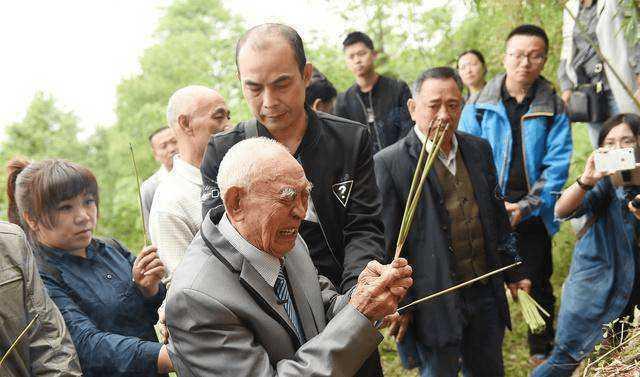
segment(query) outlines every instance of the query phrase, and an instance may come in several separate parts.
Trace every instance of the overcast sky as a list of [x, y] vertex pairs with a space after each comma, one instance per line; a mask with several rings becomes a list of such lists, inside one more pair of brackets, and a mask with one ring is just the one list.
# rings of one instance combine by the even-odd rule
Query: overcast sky
[[[152, 35], [163, 8], [170, 0], [14, 0], [0, 2], [0, 47], [2, 51], [0, 58], [0, 130], [9, 123], [20, 120], [35, 92], [39, 90], [52, 94], [63, 109], [73, 111], [80, 119], [80, 125], [89, 132], [98, 124], [109, 125], [115, 122], [114, 112], [116, 87], [122, 78], [136, 73], [139, 68], [138, 60], [145, 48], [153, 44]], [[249, 26], [269, 21], [285, 22], [297, 29], [303, 35], [319, 31], [338, 39], [340, 34], [334, 32], [346, 29], [345, 21], [327, 9], [327, 0], [226, 0], [227, 8], [244, 18]]]

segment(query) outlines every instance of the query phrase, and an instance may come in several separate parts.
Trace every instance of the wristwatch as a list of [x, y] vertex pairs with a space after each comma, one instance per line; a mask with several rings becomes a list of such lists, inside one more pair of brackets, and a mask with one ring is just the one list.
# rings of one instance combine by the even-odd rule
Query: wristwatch
[[580, 177], [579, 176], [576, 180], [576, 182], [582, 190], [587, 191], [592, 190], [594, 186], [593, 185], [589, 185], [585, 184], [584, 183], [580, 181]]

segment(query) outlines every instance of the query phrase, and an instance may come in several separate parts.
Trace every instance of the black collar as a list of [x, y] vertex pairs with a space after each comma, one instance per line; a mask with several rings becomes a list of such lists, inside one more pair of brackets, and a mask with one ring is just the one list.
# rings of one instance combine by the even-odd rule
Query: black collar
[[[529, 89], [521, 103], [526, 103], [530, 104], [534, 99], [538, 84], [539, 80], [540, 79], [536, 79]], [[504, 101], [513, 101], [514, 103], [518, 103], [517, 99], [511, 95], [508, 91], [506, 87], [506, 75], [502, 83], [501, 90], [501, 96]]]
[[[307, 117], [307, 128], [299, 146], [293, 156], [297, 158], [302, 151], [316, 144], [319, 138], [321, 130], [320, 121], [315, 111], [305, 104], [304, 107]], [[257, 121], [258, 135], [270, 138], [276, 140], [265, 126]]]

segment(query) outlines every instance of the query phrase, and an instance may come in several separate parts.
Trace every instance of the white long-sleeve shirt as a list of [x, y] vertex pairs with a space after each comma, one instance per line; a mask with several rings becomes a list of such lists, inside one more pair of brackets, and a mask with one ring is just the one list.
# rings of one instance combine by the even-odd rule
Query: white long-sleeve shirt
[[182, 260], [187, 248], [200, 228], [202, 221], [201, 200], [202, 180], [199, 168], [187, 163], [177, 156], [174, 157], [173, 170], [162, 181], [158, 187], [154, 196], [149, 219], [149, 232], [152, 243], [157, 247], [160, 258], [165, 265], [167, 272], [166, 283], [170, 282], [171, 275]]

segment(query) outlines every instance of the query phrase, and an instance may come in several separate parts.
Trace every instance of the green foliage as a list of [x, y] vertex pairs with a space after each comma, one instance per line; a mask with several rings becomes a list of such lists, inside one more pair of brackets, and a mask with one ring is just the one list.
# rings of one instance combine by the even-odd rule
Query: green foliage
[[[167, 124], [165, 114], [168, 99], [175, 90], [191, 84], [204, 85], [218, 89], [228, 100], [232, 113], [240, 113], [243, 117], [248, 115], [245, 105], [240, 101], [242, 97], [235, 76], [234, 47], [241, 31], [239, 19], [231, 15], [218, 0], [178, 0], [168, 7], [165, 15], [161, 18], [156, 34], [157, 43], [146, 50], [140, 59], [141, 73], [123, 80], [118, 87], [116, 113], [119, 121], [112, 127], [99, 130], [90, 143], [99, 157], [91, 166], [98, 176], [104, 196], [101, 206], [100, 233], [116, 236], [136, 250], [142, 243], [142, 231], [139, 215], [135, 181], [127, 145], [132, 142], [143, 180], [151, 175], [157, 166], [150, 153], [147, 138], [152, 131]], [[98, 162], [106, 156], [110, 159], [106, 165]]]
[[[77, 137], [79, 130], [77, 117], [71, 112], [67, 112], [58, 108], [53, 97], [42, 92], [37, 92], [30, 104], [23, 119], [8, 126], [5, 130], [6, 139], [0, 144], [0, 160], [5, 162], [16, 156], [25, 157], [29, 159], [38, 160], [49, 158], [64, 158], [69, 160], [78, 161], [87, 153], [87, 148]], [[6, 214], [7, 197], [3, 194], [0, 198], [0, 212], [4, 218]], [[6, 188], [6, 174], [0, 174], [0, 187]]]

